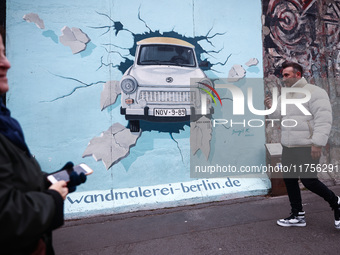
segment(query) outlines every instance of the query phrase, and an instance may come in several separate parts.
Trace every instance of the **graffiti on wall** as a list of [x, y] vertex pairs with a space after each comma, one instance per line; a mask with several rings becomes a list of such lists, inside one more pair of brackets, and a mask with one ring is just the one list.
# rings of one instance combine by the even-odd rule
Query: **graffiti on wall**
[[[325, 151], [322, 160], [327, 161], [338, 162], [338, 156], [334, 156], [340, 145], [338, 128], [340, 124], [339, 107], [338, 105], [340, 93], [340, 72], [339, 68], [340, 62], [340, 1], [326, 0], [319, 1], [313, 0], [290, 0], [286, 1], [276, 0], [265, 0], [263, 3], [263, 36], [264, 58], [264, 69], [265, 89], [267, 93], [274, 87], [278, 87], [280, 92], [281, 84], [279, 79], [280, 73], [280, 66], [286, 60], [297, 62], [301, 64], [304, 68], [304, 76], [313, 83], [324, 88], [328, 93], [331, 100], [333, 111], [333, 126], [328, 146]], [[268, 142], [276, 142], [280, 141], [280, 132], [278, 132], [279, 126], [273, 128], [267, 128], [266, 132]]]
[[[340, 52], [339, 37], [340, 26], [339, 22], [340, 12], [340, 1], [320, 1], [310, 0], [306, 1], [298, 0], [280, 1], [274, 0], [264, 1], [264, 8], [263, 12], [264, 22], [263, 32], [264, 40], [265, 62], [265, 76], [272, 74], [279, 74], [278, 67], [286, 60], [298, 62], [305, 68], [305, 76], [319, 78], [323, 77], [329, 77], [327, 70], [327, 66], [338, 74], [339, 65], [338, 56]], [[328, 65], [324, 66], [325, 62]]]

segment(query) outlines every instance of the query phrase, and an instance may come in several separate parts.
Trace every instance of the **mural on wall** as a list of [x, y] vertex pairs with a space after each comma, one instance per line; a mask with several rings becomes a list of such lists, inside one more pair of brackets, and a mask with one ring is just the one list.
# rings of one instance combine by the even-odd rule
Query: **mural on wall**
[[[102, 132], [101, 136], [92, 139], [84, 152], [83, 157], [93, 156], [96, 161], [102, 161], [107, 170], [128, 155], [131, 147], [135, 146], [138, 139], [141, 135], [144, 128], [162, 132], [166, 131], [170, 133], [179, 131], [185, 125], [190, 125], [191, 136], [197, 138], [191, 140], [191, 148], [194, 154], [200, 149], [208, 160], [210, 152], [211, 127], [202, 126], [198, 123], [206, 122], [206, 119], [200, 120], [201, 115], [210, 119], [214, 111], [211, 102], [218, 94], [214, 88], [214, 82], [207, 77], [203, 70], [214, 70], [215, 65], [225, 66], [232, 53], [222, 62], [212, 64], [208, 59], [201, 59], [203, 52], [209, 55], [218, 54], [221, 50], [205, 50], [199, 43], [204, 40], [214, 47], [213, 39], [224, 33], [217, 33], [210, 35], [212, 27], [205, 36], [187, 37], [174, 31], [163, 32], [153, 31], [142, 18], [139, 10], [138, 19], [145, 24], [148, 31], [137, 35], [125, 27], [122, 23], [114, 20], [106, 14], [100, 13], [96, 14], [106, 17], [113, 25], [91, 28], [104, 30], [103, 34], [111, 32], [117, 37], [121, 31], [126, 31], [132, 34], [134, 39], [134, 46], [128, 49], [129, 56], [124, 55], [121, 51], [128, 50], [112, 44], [105, 44], [107, 54], [118, 54], [123, 60], [118, 64], [104, 63], [103, 59], [108, 59], [107, 55], [101, 58], [101, 64], [99, 68], [108, 67], [117, 69], [124, 74], [120, 81], [109, 81], [104, 84], [101, 96], [101, 111], [115, 103], [119, 95], [121, 95], [121, 113], [129, 122], [128, 127], [124, 127], [121, 123], [115, 123], [106, 131]], [[85, 50], [90, 38], [79, 28], [64, 26], [61, 30], [60, 42], [65, 46], [69, 47], [74, 55]], [[228, 82], [236, 82], [246, 76], [246, 71], [242, 65], [236, 64], [229, 70]], [[22, 18], [27, 21], [35, 23], [38, 28], [45, 29], [44, 22], [36, 13], [29, 13]], [[251, 58], [245, 65], [249, 67], [256, 66], [259, 61], [255, 58]], [[71, 95], [80, 87], [76, 87], [71, 93], [51, 100], [55, 101]], [[165, 130], [163, 125], [156, 124], [171, 122], [170, 130]], [[223, 100], [232, 100], [232, 98], [223, 98]], [[145, 124], [144, 120], [153, 122]], [[68, 76], [67, 79], [76, 79]], [[142, 129], [139, 127], [142, 120]], [[222, 99], [218, 98], [222, 105]], [[112, 47], [116, 50], [107, 49]], [[166, 124], [166, 129], [170, 126]], [[206, 97], [210, 95], [211, 99]]]
[[[213, 53], [206, 51], [199, 45], [199, 41], [205, 40], [212, 44], [211, 40], [219, 34], [209, 35], [203, 36], [188, 38], [174, 31], [165, 32], [153, 31], [142, 18], [139, 11], [138, 18], [148, 30], [141, 34], [136, 34], [125, 28], [121, 22], [115, 21], [106, 14], [97, 13], [108, 18], [112, 25], [108, 27], [93, 27], [97, 29], [106, 29], [105, 33], [113, 29], [115, 36], [119, 36], [119, 32], [123, 30], [130, 32], [134, 39], [134, 45], [129, 50], [130, 56], [135, 58], [135, 63], [120, 53], [118, 46], [110, 45], [118, 49], [111, 51], [107, 50], [108, 54], [119, 54], [125, 60], [116, 66], [124, 75], [120, 81], [111, 81], [105, 84], [101, 99], [101, 106], [102, 110], [116, 102], [117, 95], [121, 94], [121, 113], [129, 122], [129, 132], [125, 129], [125, 134], [108, 132], [100, 137], [92, 139], [84, 153], [84, 157], [92, 155], [96, 160], [102, 160], [107, 169], [128, 155], [130, 147], [134, 146], [144, 127], [140, 128], [140, 120], [153, 121], [148, 127], [154, 130], [163, 131], [164, 127], [156, 124], [164, 122], [172, 122], [170, 133], [179, 131], [183, 125], [187, 125], [194, 112], [192, 105], [196, 98], [200, 101], [200, 92], [196, 90], [194, 94], [190, 85], [192, 78], [200, 79], [203, 85], [208, 82], [209, 86], [214, 86], [199, 67], [201, 53]], [[203, 68], [210, 69], [213, 65], [206, 59]], [[198, 149], [209, 146], [209, 142], [198, 145]], [[102, 62], [100, 68], [104, 66], [115, 67], [111, 64]], [[212, 108], [208, 105], [208, 112], [203, 114], [211, 114]], [[114, 139], [115, 143], [106, 143], [107, 139]], [[228, 59], [223, 63], [217, 63], [217, 65], [225, 65]], [[212, 130], [203, 130], [207, 135]], [[202, 130], [190, 129], [197, 133]], [[196, 110], [196, 115], [203, 115]], [[195, 47], [197, 47], [196, 51], [200, 53], [196, 56]], [[119, 125], [118, 122], [112, 125]], [[132, 139], [132, 143], [127, 142]], [[187, 42], [195, 43], [193, 45]]]
[[[71, 1], [11, 0], [7, 2], [7, 43], [8, 57], [12, 65], [9, 74], [11, 88], [7, 96], [7, 103], [13, 114], [22, 124], [28, 144], [45, 172], [52, 172], [59, 168], [67, 161], [86, 163], [95, 171], [81, 187], [66, 200], [66, 212], [88, 213], [100, 209], [103, 198], [107, 210], [114, 212], [122, 205], [121, 212], [128, 203], [135, 209], [144, 208], [145, 204], [154, 204], [152, 208], [179, 204], [180, 199], [187, 203], [219, 200], [235, 196], [230, 192], [238, 192], [240, 196], [266, 193], [270, 184], [262, 179], [251, 180], [246, 178], [217, 182], [194, 178], [190, 174], [190, 161], [193, 154], [206, 162], [212, 162], [217, 154], [235, 167], [242, 165], [262, 165], [265, 159], [264, 138], [264, 127], [244, 127], [246, 121], [250, 118], [248, 108], [242, 118], [235, 118], [233, 128], [230, 123], [212, 127], [209, 117], [233, 119], [233, 94], [225, 88], [218, 87], [222, 80], [236, 86], [247, 98], [248, 80], [262, 79], [261, 0], [235, 0], [227, 1], [219, 0], [212, 4], [202, 0], [174, 0], [168, 1], [146, 0], [119, 1], [113, 0], [91, 1]], [[122, 94], [120, 81], [126, 77], [138, 54], [138, 47], [145, 46], [150, 38], [169, 38], [166, 47], [157, 47], [169, 56], [176, 51], [169, 41], [182, 40], [180, 44], [187, 49], [193, 49], [197, 59], [196, 67], [183, 67], [180, 58], [175, 65], [157, 66], [160, 75], [158, 80], [174, 86], [180, 70], [194, 69], [199, 76], [199, 89], [205, 100], [210, 100], [209, 104], [196, 110], [207, 110], [206, 115], [199, 121], [163, 122], [169, 113], [191, 115], [191, 108], [178, 104], [179, 108], [174, 109], [172, 104], [156, 109], [160, 119], [155, 121], [139, 120], [139, 132], [131, 132], [129, 122], [121, 107], [133, 99], [137, 101], [160, 100], [161, 94], [140, 93], [141, 99]], [[263, 83], [259, 82], [253, 86], [254, 108], [259, 109], [263, 104]], [[205, 75], [211, 80], [211, 84], [200, 80]], [[183, 99], [180, 93], [168, 97]], [[211, 187], [218, 189], [218, 193], [213, 194]], [[140, 64], [144, 71], [150, 66]], [[133, 84], [127, 83], [125, 89], [129, 89]], [[201, 187], [206, 187], [207, 191], [202, 193]], [[155, 88], [148, 85], [148, 92]], [[187, 192], [188, 184], [193, 190]], [[177, 70], [174, 74], [169, 70]]]
[[[219, 51], [205, 51], [198, 42], [205, 40], [213, 45], [211, 40], [220, 34], [209, 35], [211, 29], [206, 36], [200, 36], [193, 38], [187, 38], [174, 31], [166, 32], [162, 34], [158, 31], [152, 31], [138, 13], [139, 20], [150, 30], [142, 34], [136, 34], [125, 28], [121, 22], [113, 21], [107, 14], [97, 13], [106, 17], [113, 25], [105, 27], [93, 27], [93, 29], [105, 29], [104, 34], [113, 30], [116, 37], [120, 31], [129, 31], [133, 36], [136, 45], [129, 49], [130, 57], [123, 56], [118, 47], [114, 45], [109, 45], [118, 48], [114, 51], [106, 50], [108, 54], [119, 54], [125, 61], [115, 66], [111, 63], [103, 63], [103, 56], [101, 60], [101, 65], [98, 69], [104, 66], [117, 69], [124, 73], [130, 68], [129, 73], [123, 76], [121, 81], [110, 81], [105, 83], [101, 97], [101, 110], [115, 104], [118, 96], [123, 93], [121, 89], [125, 87], [121, 101], [124, 114], [129, 122], [128, 129], [119, 123], [115, 123], [99, 137], [92, 138], [82, 157], [92, 156], [97, 161], [102, 161], [107, 169], [111, 167], [129, 154], [130, 148], [135, 145], [141, 133], [139, 121], [147, 116], [147, 120], [156, 119], [155, 122], [179, 122], [179, 125], [172, 125], [170, 133], [179, 131], [183, 125], [188, 125], [192, 109], [200, 109], [198, 106], [192, 108], [193, 97], [190, 85], [191, 79], [199, 79], [203, 86], [208, 86], [208, 90], [213, 86], [211, 82], [199, 67], [201, 53], [213, 54]], [[58, 38], [62, 44], [69, 47], [74, 55], [85, 50], [90, 38], [79, 28], [65, 26], [61, 29], [62, 35]], [[139, 64], [142, 68], [133, 68], [133, 61], [129, 58], [134, 57], [138, 60], [140, 56], [135, 56], [137, 43], [141, 45], [141, 38], [151, 38], [151, 42], [143, 41], [143, 56], [154, 53], [154, 45], [158, 45], [159, 54], [151, 64], [150, 59], [145, 59]], [[44, 22], [37, 13], [28, 13], [22, 18], [28, 22], [33, 22], [39, 29], [45, 29]], [[133, 92], [135, 97], [132, 101], [138, 103], [136, 109], [143, 109], [137, 118], [135, 113], [129, 114], [131, 104], [126, 104], [126, 98], [130, 98]], [[142, 92], [137, 93], [143, 98], [136, 98], [137, 92], [137, 85], [141, 82], [144, 86], [148, 85], [155, 95], [161, 93], [157, 101], [151, 101], [154, 95], [149, 96], [150, 91], [144, 88]], [[210, 69], [215, 65], [225, 65], [231, 55], [230, 54], [224, 63], [212, 64], [205, 59], [202, 69]], [[207, 147], [210, 151], [210, 143], [195, 143], [195, 151]], [[174, 55], [165, 63], [163, 59], [169, 51]], [[58, 100], [71, 95], [80, 87], [76, 88], [70, 93], [50, 101]], [[211, 129], [204, 129], [203, 136], [210, 137]], [[202, 114], [211, 116], [212, 108], [210, 104], [206, 106], [209, 112]], [[143, 65], [153, 67], [148, 71], [142, 73]], [[160, 131], [165, 131], [154, 124], [148, 127]], [[179, 87], [165, 90], [160, 88], [168, 85]], [[178, 38], [182, 38], [195, 44], [194, 46]], [[162, 81], [155, 79], [157, 74], [162, 76]], [[135, 73], [136, 77], [142, 77], [138, 81], [130, 73]], [[233, 77], [238, 75], [235, 71], [229, 75]], [[153, 90], [156, 85], [161, 85], [157, 91]], [[200, 133], [203, 129], [190, 129]], [[185, 52], [187, 56], [181, 56], [177, 54]], [[130, 88], [131, 82], [135, 82], [134, 88]], [[200, 54], [196, 57], [195, 46]], [[190, 69], [183, 73], [183, 67]], [[121, 85], [123, 80], [127, 81], [125, 85]], [[177, 38], [165, 37], [171, 35]], [[196, 115], [202, 115], [196, 110]], [[200, 100], [200, 95], [195, 96]], [[163, 67], [157, 68], [158, 64]], [[144, 114], [146, 108], [148, 113]], [[244, 77], [244, 73], [239, 79]], [[159, 109], [155, 106], [160, 105]], [[74, 79], [69, 77], [66, 79]], [[135, 91], [127, 91], [131, 89]]]
[[[122, 146], [124, 140], [128, 141], [130, 136], [137, 136], [133, 133], [141, 133], [140, 124], [140, 120], [153, 121], [152, 127], [157, 130], [157, 123], [168, 122], [178, 123], [188, 122], [193, 115], [199, 116], [206, 115], [211, 115], [212, 111], [211, 102], [201, 100], [202, 92], [198, 89], [201, 85], [212, 89], [213, 85], [198, 65], [196, 56], [194, 46], [180, 39], [167, 37], [150, 37], [141, 41], [137, 42], [138, 47], [136, 51], [135, 62], [124, 74], [120, 82], [115, 81], [104, 85], [103, 102], [102, 109], [114, 104], [120, 90], [121, 98], [121, 113], [129, 122], [129, 130], [132, 132], [126, 132], [125, 136], [121, 137], [120, 142], [112, 143], [115, 148], [103, 146], [107, 137], [96, 138], [91, 140], [90, 144], [84, 154], [84, 156], [92, 155], [96, 160], [101, 159], [108, 168], [126, 155], [130, 147], [135, 144], [136, 138], [133, 144], [125, 142], [126, 146]], [[102, 154], [106, 155], [112, 150], [112, 157], [103, 157]], [[113, 133], [110, 138], [114, 139], [119, 134]], [[203, 113], [200, 110], [203, 105], [207, 111]], [[191, 80], [196, 78], [197, 81], [193, 85]], [[208, 145], [203, 143], [199, 148]], [[113, 96], [110, 91], [114, 91]], [[125, 152], [120, 153], [121, 149]]]
[[[271, 88], [276, 87], [281, 88], [281, 84], [279, 79], [280, 73], [279, 67], [286, 60], [294, 61], [300, 63], [304, 68], [304, 76], [313, 83], [324, 88], [328, 93], [331, 100], [333, 111], [333, 126], [329, 143], [321, 160], [326, 162], [339, 163], [340, 134], [338, 128], [340, 124], [339, 106], [340, 74], [339, 64], [340, 44], [340, 1], [336, 0], [324, 0], [320, 1], [312, 0], [290, 0], [286, 1], [270, 0], [265, 0], [263, 3], [263, 31], [264, 53], [264, 70], [265, 88], [266, 92], [270, 94]], [[266, 130], [268, 142], [276, 142], [280, 141], [279, 125], [272, 128], [268, 126]], [[334, 176], [331, 178], [340, 178]]]
[[[168, 38], [166, 43], [162, 42], [163, 47], [157, 47], [170, 56], [170, 50], [174, 53], [177, 46], [183, 47], [193, 52], [192, 58], [196, 60], [195, 67], [186, 66], [178, 59], [174, 66], [168, 65], [153, 71], [153, 78], [156, 70], [160, 75], [158, 79], [171, 86], [175, 86], [178, 79], [186, 79], [186, 85], [190, 76], [200, 79], [207, 78], [211, 80], [199, 80], [199, 100], [205, 93], [206, 107], [197, 107], [197, 111], [206, 110], [206, 116], [213, 115], [213, 110], [219, 114], [222, 109], [222, 103], [229, 113], [232, 109], [232, 95], [225, 90], [217, 97], [213, 82], [222, 77], [227, 77], [226, 81], [234, 84], [246, 92], [245, 78], [259, 77], [262, 75], [259, 64], [260, 54], [260, 34], [254, 27], [261, 28], [259, 14], [247, 9], [242, 11], [242, 15], [236, 14], [242, 1], [230, 6], [219, 0], [208, 12], [220, 13], [215, 18], [203, 19], [198, 14], [206, 4], [202, 2], [187, 1], [180, 13], [171, 18], [171, 22], [165, 21], [160, 13], [156, 18], [152, 10], [160, 10], [165, 14], [173, 12], [176, 8], [164, 9], [163, 3], [135, 0], [122, 8], [120, 1], [104, 1], [98, 6], [92, 3], [59, 4], [51, 16], [50, 7], [36, 0], [20, 8], [22, 0], [8, 1], [8, 31], [11, 40], [9, 57], [13, 63], [11, 80], [18, 85], [11, 87], [9, 105], [27, 127], [29, 142], [43, 166], [47, 166], [47, 171], [51, 171], [66, 158], [76, 161], [83, 161], [95, 168], [110, 170], [111, 176], [105, 180], [109, 185], [123, 187], [141, 185], [140, 178], [132, 178], [139, 168], [146, 169], [151, 173], [158, 172], [159, 163], [166, 161], [168, 172], [157, 174], [152, 184], [157, 185], [169, 176], [175, 181], [190, 178], [187, 171], [191, 153], [201, 155], [208, 159], [215, 153], [214, 145], [218, 139], [212, 133], [213, 129], [199, 123], [190, 126], [191, 107], [177, 103], [178, 108], [166, 103], [161, 107], [153, 109], [149, 106], [149, 113], [182, 115], [186, 114], [186, 121], [163, 122], [173, 117], [165, 116], [157, 116], [156, 121], [145, 120], [124, 114], [124, 105], [131, 97], [122, 94], [120, 81], [128, 76], [123, 74], [134, 64], [134, 60], [138, 55], [138, 47], [146, 47], [150, 38]], [[255, 147], [262, 146], [261, 135], [256, 136], [250, 128], [234, 128], [224, 125], [225, 134], [221, 140], [227, 145], [234, 143], [235, 138], [253, 137]], [[157, 101], [157, 93], [149, 94], [156, 84], [149, 83], [148, 91], [139, 94], [140, 98], [134, 98], [135, 102], [146, 102], [151, 99]], [[183, 100], [193, 92], [181, 91], [172, 95], [168, 93], [168, 99]], [[33, 116], [43, 116], [34, 119], [36, 128], [29, 129]], [[25, 94], [28, 87], [33, 88], [29, 100]], [[260, 10], [260, 1], [250, 4]], [[190, 142], [190, 135], [198, 137], [195, 143]], [[104, 179], [99, 174], [95, 174], [92, 180]], [[192, 73], [187, 75], [179, 71], [191, 69]], [[228, 156], [234, 161], [236, 149]], [[138, 121], [140, 126], [135, 128], [130, 123]], [[53, 145], [58, 146], [58, 153], [53, 153]], [[238, 25], [242, 26], [247, 32], [242, 34]], [[118, 9], [128, 11], [129, 15], [122, 14]], [[183, 40], [175, 47], [172, 41]], [[148, 177], [143, 177], [143, 183], [149, 183]], [[251, 43], [255, 47], [249, 47], [249, 38], [253, 38]], [[259, 161], [261, 157], [254, 156], [252, 160]], [[23, 78], [28, 86], [22, 88]], [[21, 79], [14, 74], [22, 72]], [[171, 147], [171, 152], [162, 153], [163, 147], [165, 152]], [[154, 164], [145, 159], [151, 157]], [[120, 182], [113, 182], [114, 178], [119, 178]], [[98, 165], [92, 158], [103, 163]], [[130, 69], [134, 72], [138, 73], [138, 69]], [[139, 65], [145, 70], [146, 65]], [[50, 141], [46, 148], [45, 141]], [[257, 20], [252, 23], [246, 20]], [[71, 10], [75, 13], [69, 16]], [[263, 94], [258, 89], [257, 94]]]

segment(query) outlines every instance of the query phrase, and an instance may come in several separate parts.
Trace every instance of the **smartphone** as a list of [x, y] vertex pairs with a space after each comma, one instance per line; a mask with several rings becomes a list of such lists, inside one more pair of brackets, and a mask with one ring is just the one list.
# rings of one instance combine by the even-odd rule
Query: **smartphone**
[[[72, 169], [67, 169], [48, 175], [47, 178], [52, 184], [62, 180], [64, 180], [67, 182], [71, 181], [70, 180], [69, 175], [72, 171]], [[93, 173], [93, 170], [87, 165], [83, 163], [73, 167], [73, 171], [77, 172], [78, 174], [83, 173], [86, 175], [89, 175]]]

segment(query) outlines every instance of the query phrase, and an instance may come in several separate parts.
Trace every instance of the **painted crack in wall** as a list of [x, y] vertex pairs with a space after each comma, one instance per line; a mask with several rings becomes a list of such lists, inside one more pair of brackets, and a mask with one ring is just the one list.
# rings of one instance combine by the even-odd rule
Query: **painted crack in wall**
[[100, 84], [104, 84], [107, 82], [103, 81], [99, 81], [90, 83], [86, 83], [78, 79], [71, 77], [67, 77], [60, 75], [54, 74], [50, 72], [53, 75], [60, 78], [68, 80], [74, 81], [77, 83], [83, 84], [72, 88], [70, 92], [61, 96], [55, 98], [51, 100], [41, 101], [42, 102], [53, 102], [58, 100], [63, 99], [70, 96], [74, 94], [77, 90], [87, 88]]
[[[224, 49], [214, 50], [206, 50], [198, 43], [201, 41], [205, 41], [209, 43], [213, 48], [215, 47], [212, 40], [216, 37], [220, 35], [224, 35], [224, 33], [217, 33], [210, 35], [212, 28], [208, 31], [206, 35], [202, 36], [189, 37], [179, 33], [174, 30], [165, 32], [162, 33], [158, 30], [153, 31], [148, 25], [141, 17], [140, 6], [138, 14], [138, 19], [144, 24], [148, 31], [144, 31], [143, 33], [134, 33], [129, 29], [125, 28], [123, 24], [119, 21], [115, 21], [108, 15], [104, 13], [97, 13], [97, 14], [105, 17], [113, 24], [99, 27], [94, 26], [90, 28], [104, 30], [103, 35], [111, 31], [112, 30], [117, 37], [121, 31], [125, 31], [129, 32], [133, 36], [133, 40], [132, 47], [128, 48], [123, 47], [110, 43], [104, 44], [103, 46], [113, 47], [117, 49], [117, 50], [110, 50], [105, 48], [108, 55], [112, 53], [117, 54], [123, 59], [117, 66], [112, 63], [104, 63], [103, 60], [109, 58], [106, 56], [101, 58], [101, 64], [98, 69], [103, 67], [107, 67], [118, 68], [123, 74], [133, 63], [133, 59], [135, 55], [136, 47], [136, 43], [141, 40], [150, 37], [172, 37], [176, 38], [181, 39], [190, 43], [195, 46], [196, 54], [197, 52], [198, 62], [206, 61], [206, 66], [202, 67], [203, 70], [212, 70], [218, 72], [212, 68], [217, 65], [225, 66], [232, 54], [228, 55], [223, 63], [222, 62], [212, 63], [206, 59], [200, 59], [204, 53], [210, 56], [213, 56], [213, 54], [218, 54]], [[125, 51], [127, 51], [130, 53], [126, 54], [118, 50]]]
[[129, 129], [119, 123], [115, 123], [106, 131], [102, 133], [100, 137], [96, 137], [92, 139], [83, 154], [83, 157], [92, 156], [97, 161], [102, 161], [107, 169], [111, 167], [129, 154], [130, 148], [136, 144], [137, 140], [141, 134], [141, 132], [137, 133], [131, 133]]
[[63, 45], [68, 46], [71, 48], [73, 54], [76, 54], [86, 49], [87, 44], [90, 40], [86, 33], [84, 33], [81, 29], [73, 27], [71, 28], [64, 26], [61, 30], [62, 34], [59, 38], [60, 41]]
[[23, 19], [27, 21], [28, 22], [33, 22], [37, 27], [41, 29], [45, 29], [44, 21], [40, 18], [38, 14], [34, 13], [28, 13], [23, 16]]

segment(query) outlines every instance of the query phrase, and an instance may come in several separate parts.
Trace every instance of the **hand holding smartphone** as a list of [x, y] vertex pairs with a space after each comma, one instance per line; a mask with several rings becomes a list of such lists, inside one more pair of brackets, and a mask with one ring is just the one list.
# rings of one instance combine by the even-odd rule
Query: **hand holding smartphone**
[[84, 173], [85, 175], [89, 175], [93, 173], [93, 170], [87, 165], [83, 163], [78, 165], [77, 165], [70, 169], [68, 169], [56, 172], [47, 176], [47, 179], [53, 184], [59, 181], [64, 180], [67, 182], [71, 181], [70, 180], [70, 174], [73, 170], [74, 171], [79, 175], [80, 173]]

